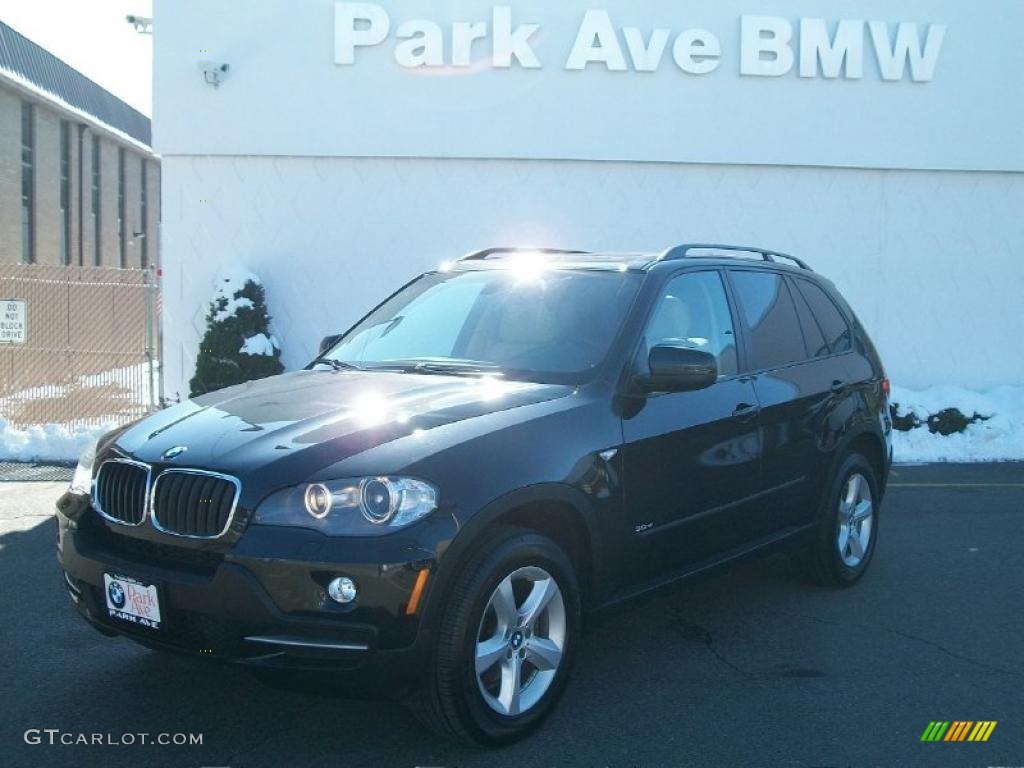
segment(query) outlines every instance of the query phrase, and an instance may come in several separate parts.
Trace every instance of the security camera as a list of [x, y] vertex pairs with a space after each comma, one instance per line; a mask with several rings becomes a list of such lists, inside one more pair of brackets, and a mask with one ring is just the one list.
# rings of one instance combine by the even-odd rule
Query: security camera
[[217, 88], [225, 77], [229, 69], [228, 63], [221, 63], [210, 61], [200, 61], [198, 65], [200, 70], [203, 74], [204, 80], [207, 84]]
[[153, 21], [151, 17], [147, 17], [129, 14], [125, 17], [127, 22], [133, 26], [136, 32], [143, 34], [151, 34]]

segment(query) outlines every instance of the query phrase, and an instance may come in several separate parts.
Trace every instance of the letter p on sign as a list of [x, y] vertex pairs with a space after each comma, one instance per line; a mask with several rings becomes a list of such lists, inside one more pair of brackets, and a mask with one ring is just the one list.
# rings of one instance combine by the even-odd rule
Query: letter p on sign
[[371, 3], [349, 2], [335, 2], [335, 63], [342, 65], [354, 65], [356, 48], [378, 45], [386, 39], [390, 29], [390, 18], [381, 6]]

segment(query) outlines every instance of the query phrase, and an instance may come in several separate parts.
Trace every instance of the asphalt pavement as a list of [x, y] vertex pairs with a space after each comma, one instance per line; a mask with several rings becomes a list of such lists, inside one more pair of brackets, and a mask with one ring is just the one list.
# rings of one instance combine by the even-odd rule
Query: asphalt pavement
[[[1024, 465], [897, 467], [882, 512], [880, 540], [872, 568], [857, 587], [837, 592], [803, 584], [783, 555], [768, 558], [623, 609], [588, 628], [569, 691], [541, 731], [513, 747], [494, 752], [448, 742], [428, 732], [399, 704], [273, 690], [235, 668], [147, 651], [126, 640], [104, 638], [79, 620], [69, 603], [54, 556], [52, 505], [64, 486], [48, 482], [0, 483], [0, 632], [6, 668], [0, 680], [0, 764], [8, 766], [203, 767], [516, 766], [1024, 766]], [[921, 743], [921, 735], [932, 720], [998, 721], [987, 743]], [[202, 734], [202, 745], [165, 745], [49, 744], [46, 729], [118, 742], [127, 734]]]

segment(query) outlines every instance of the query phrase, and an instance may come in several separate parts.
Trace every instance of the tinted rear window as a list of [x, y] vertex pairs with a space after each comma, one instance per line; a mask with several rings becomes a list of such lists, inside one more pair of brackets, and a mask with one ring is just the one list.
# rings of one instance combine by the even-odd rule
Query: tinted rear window
[[810, 357], [821, 357], [828, 356], [831, 352], [830, 346], [828, 345], [817, 321], [814, 317], [806, 301], [798, 291], [794, 291], [791, 283], [791, 294], [796, 306], [808, 351]]
[[795, 306], [785, 282], [780, 275], [770, 272], [732, 271], [731, 276], [745, 319], [749, 343], [748, 356], [749, 367], [753, 370], [771, 368], [807, 359], [807, 354]]
[[821, 287], [809, 281], [798, 278], [797, 283], [800, 291], [806, 299], [832, 353], [837, 354], [851, 350], [851, 335], [849, 326], [844, 317], [833, 301]]

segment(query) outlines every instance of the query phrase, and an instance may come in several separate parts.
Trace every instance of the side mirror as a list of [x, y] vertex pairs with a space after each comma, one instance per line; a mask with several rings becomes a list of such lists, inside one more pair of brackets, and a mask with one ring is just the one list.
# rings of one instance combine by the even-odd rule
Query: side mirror
[[709, 353], [691, 348], [666, 345], [657, 345], [650, 350], [649, 359], [650, 373], [638, 377], [637, 382], [641, 388], [648, 392], [674, 392], [693, 391], [706, 388], [717, 382], [717, 359]]
[[338, 343], [344, 335], [340, 334], [332, 335], [323, 338], [320, 344], [318, 356], [322, 356]]

